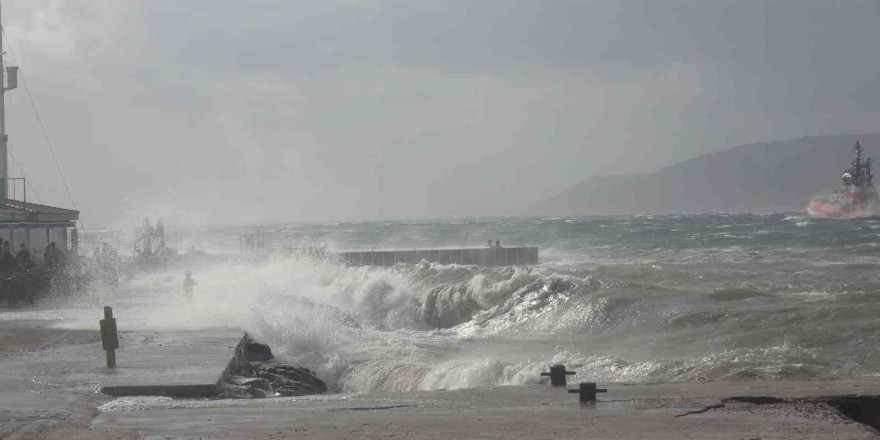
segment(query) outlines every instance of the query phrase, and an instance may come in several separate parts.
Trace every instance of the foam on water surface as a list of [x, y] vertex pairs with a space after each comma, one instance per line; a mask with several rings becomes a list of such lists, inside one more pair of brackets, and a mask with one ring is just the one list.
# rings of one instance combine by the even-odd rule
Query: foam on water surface
[[[350, 240], [352, 246], [408, 245], [443, 246], [450, 236], [459, 244], [484, 243], [483, 237], [500, 237], [504, 243], [541, 245], [543, 264], [535, 267], [497, 268], [422, 263], [383, 268], [348, 268], [331, 261], [297, 259], [217, 264], [195, 272], [198, 285], [192, 300], [181, 293], [182, 268], [134, 277], [117, 290], [99, 287], [79, 297], [47, 300], [32, 308], [0, 312], [0, 320], [52, 319], [65, 328], [95, 328], [95, 310], [106, 304], [114, 307], [122, 331], [175, 332], [247, 331], [271, 345], [280, 359], [315, 370], [334, 391], [352, 392], [448, 389], [535, 383], [551, 364], [561, 362], [578, 372], [577, 380], [622, 381], [776, 378], [830, 378], [876, 374], [880, 369], [880, 347], [874, 342], [878, 327], [880, 276], [876, 234], [865, 234], [877, 220], [815, 221], [808, 227], [797, 226], [804, 217], [769, 214], [729, 214], [719, 215], [617, 217], [496, 221], [351, 223], [277, 226], [278, 233], [309, 242]], [[192, 241], [227, 239], [237, 228], [220, 229], [192, 237]]]

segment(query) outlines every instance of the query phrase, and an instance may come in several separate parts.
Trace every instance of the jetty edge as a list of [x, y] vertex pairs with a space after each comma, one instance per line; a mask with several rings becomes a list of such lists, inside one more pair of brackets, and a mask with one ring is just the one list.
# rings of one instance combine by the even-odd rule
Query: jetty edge
[[399, 263], [410, 264], [417, 264], [423, 260], [429, 263], [469, 265], [488, 267], [535, 265], [539, 264], [539, 248], [527, 246], [503, 247], [499, 245], [482, 248], [423, 249], [405, 250], [379, 250], [338, 252], [334, 254], [342, 263], [348, 266], [380, 266], [384, 267], [393, 266]]

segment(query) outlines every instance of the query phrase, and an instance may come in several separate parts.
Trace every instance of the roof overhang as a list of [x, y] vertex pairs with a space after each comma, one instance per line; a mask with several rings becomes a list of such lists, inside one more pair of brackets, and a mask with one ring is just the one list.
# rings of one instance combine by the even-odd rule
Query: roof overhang
[[72, 222], [79, 219], [79, 211], [37, 204], [15, 200], [0, 201], [0, 222]]
[[0, 229], [23, 228], [29, 229], [42, 228], [68, 228], [76, 226], [74, 222], [70, 221], [39, 222], [3, 221], [0, 221]]

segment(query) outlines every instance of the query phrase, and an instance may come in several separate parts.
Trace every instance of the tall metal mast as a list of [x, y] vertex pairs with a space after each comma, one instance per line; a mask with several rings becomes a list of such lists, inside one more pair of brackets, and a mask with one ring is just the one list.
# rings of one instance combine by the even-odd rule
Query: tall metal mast
[[0, 200], [6, 200], [9, 189], [8, 160], [8, 140], [5, 107], [5, 92], [17, 88], [18, 67], [14, 66], [5, 67], [5, 53], [3, 50], [3, 40], [5, 35], [5, 31], [2, 25], [2, 18], [0, 18]]
[[859, 141], [856, 141], [856, 143], [854, 149], [856, 153], [856, 158], [854, 164], [858, 170], [861, 164], [861, 158], [862, 148]]
[[8, 140], [5, 110], [5, 94], [6, 90], [4, 78], [5, 74], [3, 44], [4, 30], [2, 24], [2, 14], [0, 14], [0, 186], [0, 200], [5, 200], [7, 195], [8, 187], [8, 169], [7, 160], [8, 152], [7, 148]]

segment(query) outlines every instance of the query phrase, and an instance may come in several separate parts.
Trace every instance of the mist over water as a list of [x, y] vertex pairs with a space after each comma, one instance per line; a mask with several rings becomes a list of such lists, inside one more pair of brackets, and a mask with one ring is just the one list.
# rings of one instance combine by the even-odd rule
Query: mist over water
[[[402, 264], [389, 268], [348, 268], [330, 260], [293, 259], [213, 264], [196, 270], [196, 296], [189, 301], [179, 292], [183, 269], [134, 277], [128, 298], [118, 298], [115, 292], [97, 289], [78, 301], [117, 300], [129, 305], [119, 310], [129, 329], [176, 330], [243, 329], [271, 345], [279, 358], [316, 370], [334, 391], [356, 392], [462, 388], [538, 382], [548, 366], [559, 361], [579, 372], [574, 380], [641, 381], [783, 378], [829, 378], [880, 374], [878, 271], [880, 256], [880, 219], [822, 220], [779, 214], [719, 214], [703, 215], [316, 224], [265, 226], [267, 234], [280, 244], [323, 243], [334, 249], [403, 248], [483, 244], [491, 237], [505, 244], [541, 246], [540, 266], [498, 268], [429, 264]], [[245, 227], [219, 227], [178, 233], [196, 248], [224, 252]], [[107, 239], [106, 230], [82, 234], [87, 245]], [[66, 325], [78, 326], [75, 310]]]

